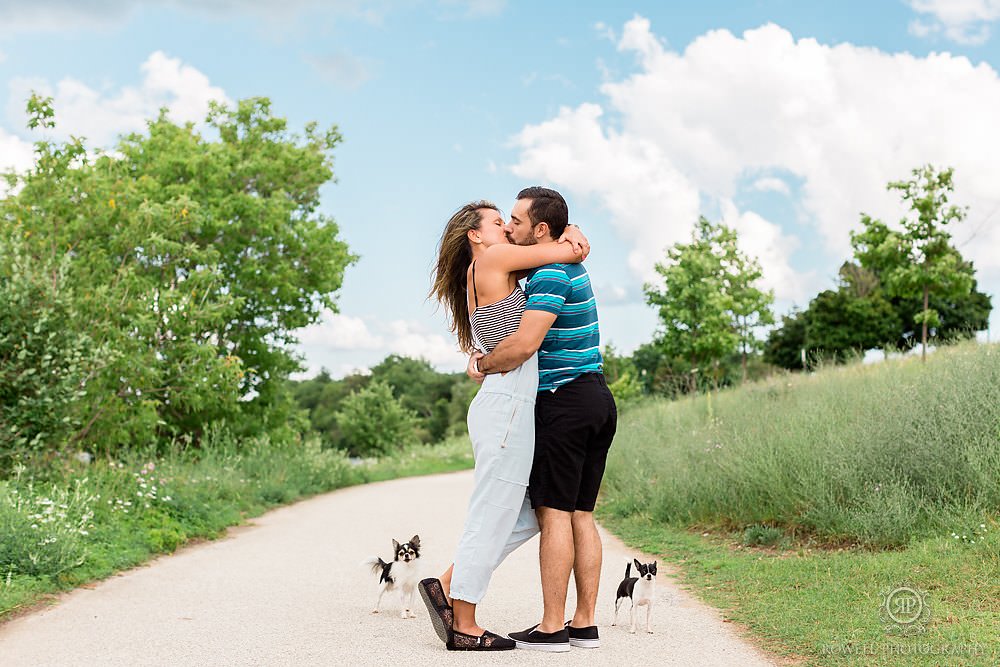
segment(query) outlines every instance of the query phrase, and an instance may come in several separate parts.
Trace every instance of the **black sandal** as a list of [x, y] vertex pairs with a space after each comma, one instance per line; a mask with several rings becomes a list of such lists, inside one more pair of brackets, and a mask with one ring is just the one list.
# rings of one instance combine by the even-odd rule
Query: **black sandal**
[[448, 604], [447, 599], [443, 591], [443, 587], [439, 579], [429, 578], [420, 581], [418, 587], [422, 598], [428, 611], [434, 629], [439, 638], [447, 645], [452, 643], [454, 612], [452, 606]]
[[513, 640], [498, 635], [489, 631], [484, 631], [484, 634], [479, 636], [469, 635], [456, 631], [452, 630], [452, 640], [447, 643], [447, 649], [455, 651], [488, 651], [511, 650], [516, 649], [516, 644]]

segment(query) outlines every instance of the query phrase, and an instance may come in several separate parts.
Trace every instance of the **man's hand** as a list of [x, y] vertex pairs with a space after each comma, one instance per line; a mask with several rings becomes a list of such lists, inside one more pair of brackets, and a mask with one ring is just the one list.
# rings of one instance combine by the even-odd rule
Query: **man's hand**
[[482, 384], [486, 376], [478, 370], [477, 365], [478, 360], [483, 358], [485, 355], [478, 351], [471, 354], [467, 367], [467, 376], [478, 384]]
[[563, 235], [557, 241], [561, 243], [570, 243], [575, 254], [582, 254], [584, 260], [589, 255], [590, 249], [590, 245], [588, 239], [583, 234], [578, 226], [574, 225], [568, 225], [564, 231]]

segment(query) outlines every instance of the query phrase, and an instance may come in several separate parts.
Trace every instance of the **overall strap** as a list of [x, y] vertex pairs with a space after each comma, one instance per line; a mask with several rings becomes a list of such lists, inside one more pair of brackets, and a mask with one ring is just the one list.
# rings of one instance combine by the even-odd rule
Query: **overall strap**
[[472, 283], [476, 308], [478, 309], [478, 297], [475, 282], [475, 260], [472, 263]]

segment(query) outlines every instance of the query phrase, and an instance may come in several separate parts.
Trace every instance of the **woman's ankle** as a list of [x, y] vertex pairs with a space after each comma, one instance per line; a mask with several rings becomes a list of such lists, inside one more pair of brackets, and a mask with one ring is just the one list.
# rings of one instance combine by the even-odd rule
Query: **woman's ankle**
[[485, 633], [485, 629], [481, 627], [476, 623], [465, 626], [460, 626], [456, 624], [453, 625], [453, 630], [460, 633], [472, 636], [480, 636]]

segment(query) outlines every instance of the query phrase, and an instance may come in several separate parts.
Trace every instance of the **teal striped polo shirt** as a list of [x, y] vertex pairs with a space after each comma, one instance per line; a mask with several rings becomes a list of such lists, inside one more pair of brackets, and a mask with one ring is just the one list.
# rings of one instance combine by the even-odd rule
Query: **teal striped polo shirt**
[[552, 390], [585, 373], [602, 372], [603, 359], [599, 349], [600, 339], [597, 308], [588, 273], [582, 264], [549, 264], [534, 270], [528, 276], [525, 292], [527, 296], [526, 310], [538, 310], [554, 314], [556, 318], [546, 335], [538, 352], [539, 372], [539, 391]]

